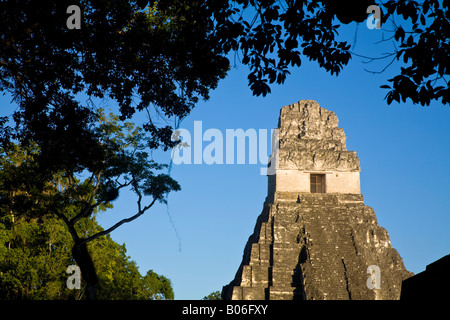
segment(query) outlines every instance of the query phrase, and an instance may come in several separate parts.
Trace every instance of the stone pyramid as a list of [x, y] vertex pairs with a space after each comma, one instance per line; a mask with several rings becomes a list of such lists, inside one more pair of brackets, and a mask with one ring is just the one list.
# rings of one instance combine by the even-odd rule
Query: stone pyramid
[[360, 165], [356, 152], [346, 150], [346, 139], [343, 129], [338, 127], [338, 119], [334, 113], [321, 107], [314, 100], [302, 100], [297, 103], [281, 108], [278, 131], [279, 149], [273, 149], [270, 166], [276, 165], [273, 174], [268, 176], [268, 194], [261, 214], [258, 218], [254, 231], [245, 247], [242, 262], [233, 281], [222, 289], [223, 299], [244, 300], [284, 300], [299, 299], [314, 300], [337, 299], [341, 300], [368, 299], [399, 299], [402, 280], [413, 275], [405, 269], [401, 256], [391, 245], [387, 231], [378, 225], [374, 210], [364, 204], [360, 189]]

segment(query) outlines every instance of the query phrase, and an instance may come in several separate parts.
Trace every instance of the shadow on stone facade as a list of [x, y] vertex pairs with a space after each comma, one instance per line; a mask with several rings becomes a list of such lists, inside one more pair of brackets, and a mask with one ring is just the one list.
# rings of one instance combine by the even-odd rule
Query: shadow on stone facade
[[304, 283], [302, 270], [301, 265], [307, 261], [307, 253], [306, 246], [303, 246], [299, 254], [298, 261], [297, 265], [296, 266], [293, 271], [292, 280], [292, 287], [294, 287], [295, 288], [293, 292], [294, 293], [293, 298], [293, 300], [306, 300], [306, 298], [303, 283]]

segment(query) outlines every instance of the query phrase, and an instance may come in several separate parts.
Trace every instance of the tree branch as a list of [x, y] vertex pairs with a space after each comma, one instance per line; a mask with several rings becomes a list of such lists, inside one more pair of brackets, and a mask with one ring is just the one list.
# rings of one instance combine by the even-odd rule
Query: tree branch
[[364, 63], [367, 63], [371, 62], [375, 60], [380, 60], [385, 59], [394, 55], [396, 55], [396, 52], [390, 53], [385, 53], [385, 55], [380, 57], [371, 57], [363, 55], [361, 55], [351, 51], [348, 52], [352, 53], [350, 54], [363, 58], [370, 60]]
[[56, 209], [51, 208], [51, 209], [55, 214], [57, 217], [64, 221], [72, 237], [76, 244], [79, 240], [79, 237], [73, 225], [63, 213], [61, 213]]
[[363, 69], [367, 72], [374, 74], [380, 74], [384, 72], [396, 59], [395, 55], [392, 60], [380, 71], [371, 71], [365, 68]]
[[[92, 202], [98, 189], [100, 181], [100, 177], [101, 173], [99, 171], [96, 176], [97, 178], [96, 184], [93, 191], [92, 192], [86, 206], [84, 210], [82, 210], [73, 218], [69, 221], [73, 226], [78, 220], [91, 214], [94, 208], [99, 204], [98, 202], [93, 205], [92, 206]], [[96, 173], [93, 173], [89, 180], [91, 181], [91, 180], [95, 174]], [[73, 175], [72, 178], [73, 180]]]
[[155, 198], [154, 197], [153, 201], [142, 209], [140, 209], [140, 199], [139, 202], [139, 212], [129, 218], [127, 218], [123, 219], [115, 224], [111, 227], [103, 231], [97, 233], [83, 240], [82, 240], [80, 244], [84, 244], [98, 238], [102, 236], [110, 233], [123, 224], [126, 223], [130, 222], [136, 219], [140, 216], [144, 214], [149, 208], [153, 206], [157, 199]]

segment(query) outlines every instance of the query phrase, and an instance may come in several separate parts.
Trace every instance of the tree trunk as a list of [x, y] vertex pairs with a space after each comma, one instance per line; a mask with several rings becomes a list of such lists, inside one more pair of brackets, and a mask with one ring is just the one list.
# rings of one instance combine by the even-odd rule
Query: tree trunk
[[97, 300], [96, 293], [96, 286], [98, 282], [97, 274], [91, 257], [87, 247], [86, 243], [80, 244], [75, 243], [75, 244], [72, 250], [73, 256], [77, 263], [80, 268], [83, 280], [85, 280], [87, 285], [85, 290], [86, 296], [88, 300]]

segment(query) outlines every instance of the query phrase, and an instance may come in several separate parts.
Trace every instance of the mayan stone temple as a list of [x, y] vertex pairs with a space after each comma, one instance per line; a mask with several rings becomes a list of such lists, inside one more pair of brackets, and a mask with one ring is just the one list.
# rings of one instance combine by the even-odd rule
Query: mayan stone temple
[[262, 212], [258, 218], [254, 231], [245, 247], [242, 262], [233, 281], [222, 289], [223, 299], [244, 300], [280, 300], [303, 299], [310, 300], [399, 299], [402, 280], [413, 275], [405, 269], [401, 256], [391, 245], [388, 232], [378, 225], [374, 210], [364, 204], [360, 188], [360, 163], [355, 151], [347, 151], [344, 130], [338, 127], [338, 119], [334, 112], [322, 108], [314, 100], [302, 100], [297, 103], [281, 108], [279, 120], [279, 152], [272, 152], [271, 165], [276, 164], [275, 174], [268, 175], [268, 194]]

